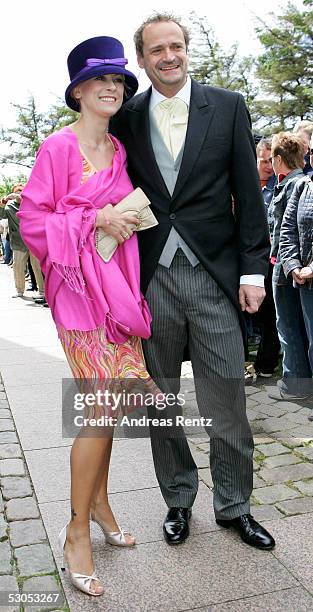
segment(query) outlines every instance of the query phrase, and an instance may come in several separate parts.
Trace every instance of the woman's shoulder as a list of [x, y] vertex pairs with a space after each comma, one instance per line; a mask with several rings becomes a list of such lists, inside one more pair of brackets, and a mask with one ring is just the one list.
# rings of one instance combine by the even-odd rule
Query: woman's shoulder
[[65, 127], [51, 134], [43, 141], [39, 149], [39, 152], [45, 151], [49, 151], [53, 154], [54, 152], [67, 151], [77, 148], [77, 141], [76, 137], [74, 133], [70, 128]]

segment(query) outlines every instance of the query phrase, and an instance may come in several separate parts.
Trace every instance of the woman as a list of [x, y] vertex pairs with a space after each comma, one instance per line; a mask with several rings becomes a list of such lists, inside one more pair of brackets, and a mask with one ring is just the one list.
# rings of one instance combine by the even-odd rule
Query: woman
[[[285, 274], [287, 278], [292, 277], [294, 284], [299, 290], [299, 294], [305, 326], [309, 343], [308, 356], [312, 372], [313, 370], [313, 184], [309, 177], [306, 177], [297, 183], [292, 196], [288, 203], [283, 219], [280, 237], [280, 251], [281, 259]], [[312, 166], [313, 160], [313, 136], [310, 143], [310, 161]]]
[[[71, 109], [80, 112], [79, 120], [49, 137], [40, 148], [32, 174], [24, 190], [20, 218], [23, 238], [31, 250], [40, 260], [46, 283], [46, 296], [67, 358], [75, 378], [103, 381], [128, 377], [142, 380], [155, 392], [156, 388], [145, 368], [140, 338], [149, 338], [151, 316], [139, 288], [139, 260], [136, 235], [129, 228], [130, 224], [139, 224], [138, 217], [119, 215], [113, 206], [134, 189], [127, 175], [125, 150], [119, 141], [108, 134], [109, 120], [119, 109], [126, 98], [134, 95], [138, 86], [136, 77], [125, 68], [124, 48], [119, 41], [110, 37], [96, 37], [83, 42], [72, 50], [68, 58], [68, 65], [71, 81], [65, 93], [66, 102]], [[59, 536], [72, 583], [79, 589], [91, 595], [101, 595], [105, 589], [94, 573], [89, 526], [90, 514], [103, 531], [106, 541], [119, 546], [133, 546], [134, 538], [120, 530], [108, 502], [107, 485], [112, 438], [106, 434], [98, 437], [78, 436], [74, 442], [71, 452], [71, 520]], [[97, 253], [95, 243], [95, 230], [98, 226], [117, 239], [119, 246], [109, 263], [104, 263]]]
[[[308, 357], [308, 341], [303, 318], [301, 305], [298, 291], [293, 287], [292, 278], [285, 276], [280, 257], [279, 244], [282, 219], [288, 203], [299, 180], [303, 179], [304, 155], [304, 149], [302, 141], [297, 135], [286, 132], [282, 132], [273, 136], [271, 153], [274, 172], [278, 182], [274, 189], [274, 196], [269, 208], [269, 214], [270, 230], [273, 229], [273, 235], [271, 253], [271, 260], [274, 265], [273, 276], [273, 291], [277, 320], [277, 328], [283, 352], [283, 377], [274, 391], [269, 393], [270, 397], [278, 400], [291, 399], [301, 399], [308, 396], [311, 390], [311, 381], [312, 373]], [[272, 229], [271, 218], [275, 221]]]

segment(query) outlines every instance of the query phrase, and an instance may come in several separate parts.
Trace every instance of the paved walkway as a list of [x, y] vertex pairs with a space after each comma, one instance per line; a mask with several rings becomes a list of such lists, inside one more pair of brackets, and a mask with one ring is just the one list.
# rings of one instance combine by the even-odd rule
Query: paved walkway
[[[227, 532], [216, 525], [212, 508], [212, 484], [208, 462], [209, 443], [205, 433], [189, 434], [190, 445], [199, 469], [201, 481], [191, 524], [191, 536], [183, 546], [170, 548], [163, 541], [162, 529], [165, 507], [155, 478], [149, 440], [119, 439], [114, 445], [110, 483], [110, 501], [120, 523], [135, 534], [138, 544], [132, 551], [105, 546], [99, 530], [93, 526], [92, 535], [96, 567], [106, 586], [106, 596], [93, 600], [72, 589], [65, 577], [59, 575], [60, 559], [56, 544], [57, 535], [69, 514], [69, 455], [71, 440], [61, 437], [61, 378], [69, 376], [69, 370], [58, 342], [49, 310], [34, 305], [31, 300], [13, 300], [12, 270], [0, 265], [0, 308], [1, 324], [0, 357], [0, 477], [0, 610], [70, 610], [76, 612], [99, 610], [110, 612], [181, 612], [191, 610], [201, 612], [284, 611], [313, 611], [313, 424], [307, 420], [312, 408], [306, 403], [275, 402], [268, 398], [265, 387], [247, 387], [249, 417], [255, 434], [255, 478], [253, 498], [253, 515], [265, 524], [278, 541], [275, 550], [269, 553], [258, 551], [243, 544], [237, 534]], [[57, 593], [60, 599], [46, 607], [26, 603], [9, 607], [1, 599], [9, 591], [24, 594], [39, 591]], [[189, 406], [191, 415], [196, 411], [194, 393], [191, 388]], [[187, 365], [183, 372], [185, 385], [191, 372]]]

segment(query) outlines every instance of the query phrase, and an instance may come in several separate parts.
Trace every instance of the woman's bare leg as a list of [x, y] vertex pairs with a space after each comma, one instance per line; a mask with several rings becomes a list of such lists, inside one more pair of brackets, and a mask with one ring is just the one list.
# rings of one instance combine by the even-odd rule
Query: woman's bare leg
[[[105, 464], [107, 471], [111, 452], [112, 439], [105, 437], [78, 437], [74, 441], [71, 452], [71, 520], [67, 528], [66, 555], [71, 572], [78, 572], [82, 574], [90, 575], [94, 572], [89, 526], [91, 502], [95, 485], [97, 481], [99, 472]], [[103, 586], [94, 580], [91, 586], [93, 591], [99, 593], [103, 591]]]
[[[108, 532], [115, 532], [119, 531], [119, 527], [116, 521], [108, 500], [108, 478], [110, 461], [112, 446], [112, 439], [110, 439], [110, 443], [106, 446], [102, 465], [98, 474], [93, 493], [91, 504], [91, 510], [92, 516], [96, 518], [105, 528]], [[135, 539], [128, 534], [125, 534], [126, 542], [130, 545], [134, 543]]]

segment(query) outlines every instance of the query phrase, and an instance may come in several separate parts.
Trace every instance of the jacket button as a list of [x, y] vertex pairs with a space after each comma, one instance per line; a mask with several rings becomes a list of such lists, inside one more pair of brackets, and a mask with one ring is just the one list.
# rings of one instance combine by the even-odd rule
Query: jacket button
[[174, 220], [176, 218], [176, 214], [175, 213], [171, 213], [169, 217], [171, 219], [169, 220]]

